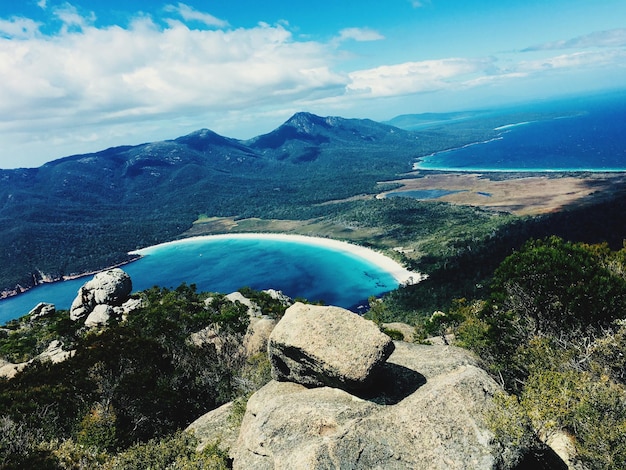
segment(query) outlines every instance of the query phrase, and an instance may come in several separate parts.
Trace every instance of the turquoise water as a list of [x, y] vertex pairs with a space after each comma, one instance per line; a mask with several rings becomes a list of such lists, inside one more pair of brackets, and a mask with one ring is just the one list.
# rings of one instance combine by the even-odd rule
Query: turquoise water
[[510, 123], [496, 129], [501, 133], [498, 137], [485, 142], [480, 142], [457, 149], [437, 153], [421, 158], [416, 167], [421, 169], [457, 171], [593, 171], [597, 172], [626, 171], [626, 94], [619, 93], [613, 95], [581, 99], [566, 103], [542, 104], [539, 110], [529, 107], [525, 111], [564, 113], [559, 117], [529, 122]]
[[[196, 284], [200, 291], [229, 293], [246, 286], [256, 289], [276, 289], [293, 298], [302, 297], [312, 301], [321, 300], [325, 303], [355, 310], [372, 295], [380, 295], [398, 287], [398, 283], [392, 275], [370, 262], [351, 253], [293, 241], [258, 239], [213, 239], [207, 238], [153, 247], [143, 258], [122, 267], [132, 278], [134, 291], [144, 290], [153, 286], [176, 287], [183, 282]], [[0, 301], [0, 324], [28, 313], [36, 304], [43, 301], [56, 304], [57, 309], [68, 309], [79, 288], [94, 276], [79, 279], [42, 285], [18, 296]]]

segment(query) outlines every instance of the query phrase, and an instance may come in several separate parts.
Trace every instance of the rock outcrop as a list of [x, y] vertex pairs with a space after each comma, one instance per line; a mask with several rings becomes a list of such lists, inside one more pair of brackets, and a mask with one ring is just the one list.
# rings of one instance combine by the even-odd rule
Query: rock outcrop
[[28, 314], [31, 320], [33, 320], [44, 317], [54, 315], [56, 311], [55, 305], [50, 303], [41, 302], [35, 306]]
[[485, 469], [496, 468], [499, 449], [492, 445], [492, 436], [485, 423], [485, 416], [490, 408], [493, 395], [499, 388], [468, 352], [454, 347], [413, 345], [398, 342], [374, 389], [358, 397], [340, 389], [327, 387], [309, 388], [293, 383], [272, 381], [250, 398], [237, 442], [232, 451], [235, 469], [323, 469], [327, 468], [378, 469]]
[[60, 363], [71, 357], [75, 354], [75, 350], [64, 350], [62, 341], [57, 340], [53, 340], [43, 352], [34, 358], [28, 361], [16, 364], [8, 362], [9, 361], [0, 360], [0, 377], [10, 379], [34, 362], [45, 362]]
[[250, 319], [250, 323], [247, 329], [246, 334], [243, 340], [243, 345], [246, 357], [251, 357], [257, 354], [267, 351], [267, 347], [269, 338], [278, 321], [271, 318], [260, 318], [254, 317]]
[[[451, 346], [430, 346], [398, 342], [387, 360], [377, 361], [377, 372], [371, 375], [367, 386], [346, 390], [343, 380], [336, 386], [327, 386], [337, 378], [337, 369], [350, 369], [369, 349], [382, 350], [381, 358], [391, 349], [372, 333], [368, 322], [349, 312], [352, 318], [342, 318], [346, 311], [333, 307], [319, 307], [293, 304], [271, 334], [268, 347], [274, 370], [288, 363], [289, 371], [297, 369], [296, 373], [273, 370], [273, 374], [282, 381], [273, 380], [251, 396], [240, 428], [233, 431], [228, 407], [211, 412], [189, 427], [203, 443], [221, 439], [222, 445], [229, 447], [234, 469], [279, 469], [300, 470], [339, 468], [354, 469], [491, 469], [506, 467], [505, 458], [516, 459], [520, 454], [518, 449], [503, 449], [496, 444], [487, 425], [487, 417], [493, 409], [493, 396], [502, 389], [479, 365], [474, 355], [468, 351]], [[345, 347], [340, 351], [325, 352], [337, 348], [337, 342]]]
[[269, 337], [268, 349], [269, 359], [272, 366], [272, 377], [279, 381], [290, 381], [309, 386], [329, 386], [349, 390], [359, 390], [368, 387], [375, 376], [376, 372], [393, 351], [394, 345], [390, 338], [382, 333], [375, 324], [347, 310], [337, 307], [327, 307], [304, 304], [298, 302], [287, 309], [284, 316], [276, 326]]
[[116, 268], [96, 274], [93, 279], [84, 284], [80, 289], [70, 308], [70, 318], [75, 321], [82, 320], [91, 316], [96, 309], [95, 315], [88, 322], [93, 326], [106, 323], [105, 314], [111, 315], [114, 312], [104, 307], [95, 308], [98, 306], [120, 307], [129, 299], [132, 288], [132, 282], [130, 276], [119, 268]]

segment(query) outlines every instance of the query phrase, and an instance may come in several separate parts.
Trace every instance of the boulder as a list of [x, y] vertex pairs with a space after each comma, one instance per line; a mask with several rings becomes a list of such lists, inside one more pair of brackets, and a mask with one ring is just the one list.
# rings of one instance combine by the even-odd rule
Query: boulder
[[48, 316], [54, 315], [56, 312], [55, 305], [50, 303], [41, 302], [35, 306], [28, 314], [32, 320], [43, 317]]
[[272, 299], [280, 301], [283, 305], [287, 306], [292, 305], [293, 301], [289, 296], [285, 295], [282, 291], [278, 290], [270, 289], [269, 289], [262, 291], [268, 294]]
[[99, 304], [94, 307], [92, 311], [87, 317], [84, 324], [87, 327], [91, 327], [102, 326], [106, 325], [109, 320], [115, 313], [113, 307], [109, 305], [105, 304]]
[[415, 335], [415, 327], [405, 323], [401, 322], [393, 322], [389, 323], [383, 323], [382, 328], [398, 331], [404, 336], [404, 341], [409, 342], [413, 342]]
[[252, 317], [262, 315], [259, 306], [254, 302], [249, 299], [239, 292], [237, 291], [226, 295], [226, 298], [233, 303], [238, 302], [248, 307], [248, 315]]
[[232, 448], [237, 440], [239, 429], [239, 424], [233, 417], [233, 402], [229, 402], [209, 412], [190, 424], [185, 430], [194, 434], [198, 440], [198, 445], [197, 450], [202, 451], [208, 444], [218, 443], [218, 447], [226, 451]]
[[89, 316], [97, 305], [120, 306], [129, 299], [130, 294], [132, 290], [132, 284], [130, 276], [119, 268], [116, 268], [96, 274], [93, 279], [84, 284], [79, 290], [77, 296], [74, 300], [70, 309], [70, 318], [75, 321], [80, 320]]
[[124, 319], [131, 313], [136, 310], [143, 307], [144, 303], [142, 299], [138, 299], [130, 298], [120, 306], [114, 306], [113, 310], [116, 317]]
[[484, 420], [492, 405], [492, 397], [500, 388], [478, 364], [473, 355], [465, 350], [448, 346], [428, 346], [397, 342], [395, 350], [381, 370], [383, 381], [367, 396], [358, 397], [343, 390], [328, 387], [310, 388], [294, 383], [272, 381], [249, 398], [237, 441], [231, 449], [234, 469], [316, 469], [339, 468], [362, 469], [497, 469], [500, 449], [496, 447]]
[[243, 340], [243, 345], [245, 352], [247, 358], [266, 351], [270, 335], [277, 323], [276, 320], [269, 318], [262, 318], [252, 317]]
[[60, 363], [70, 358], [75, 354], [75, 350], [67, 351], [63, 349], [63, 343], [58, 340], [53, 340], [48, 346], [46, 350], [31, 360], [25, 362], [14, 364], [0, 358], [0, 378], [4, 378], [11, 379], [33, 362], [45, 362]]
[[58, 340], [53, 340], [44, 352], [37, 356], [37, 359], [42, 362], [48, 361], [54, 363], [59, 363], [63, 362], [75, 354], [75, 350], [67, 351], [63, 349], [63, 343]]
[[366, 389], [373, 382], [376, 372], [393, 351], [394, 345], [390, 338], [382, 333], [374, 323], [342, 308], [309, 305], [297, 302], [286, 310], [284, 317], [279, 321], [269, 337], [268, 352], [272, 370], [272, 377], [279, 381], [289, 381], [308, 386], [328, 386], [351, 390]]

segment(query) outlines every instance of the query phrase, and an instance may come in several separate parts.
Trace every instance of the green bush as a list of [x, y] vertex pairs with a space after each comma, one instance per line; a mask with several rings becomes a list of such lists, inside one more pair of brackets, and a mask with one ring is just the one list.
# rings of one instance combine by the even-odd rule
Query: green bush
[[101, 450], [111, 450], [115, 448], [117, 443], [116, 428], [116, 415], [111, 406], [104, 406], [98, 403], [91, 408], [81, 421], [76, 438], [77, 444]]
[[114, 457], [105, 467], [108, 470], [125, 470], [129, 469], [138, 470], [168, 469], [177, 470], [225, 470], [229, 468], [228, 454], [220, 449], [217, 443], [205, 447], [202, 452], [196, 452], [197, 440], [190, 434], [181, 432], [158, 440], [154, 439], [142, 444], [135, 445]]
[[395, 329], [382, 327], [381, 331], [395, 341], [404, 341], [404, 334], [400, 331]]
[[612, 321], [626, 315], [626, 280], [607, 269], [605, 261], [595, 250], [586, 245], [567, 242], [557, 237], [530, 241], [520, 250], [505, 259], [495, 272], [491, 286], [492, 315], [497, 315], [501, 312], [511, 311], [524, 319], [531, 333], [541, 333], [574, 335], [590, 327], [596, 329], [610, 325]]

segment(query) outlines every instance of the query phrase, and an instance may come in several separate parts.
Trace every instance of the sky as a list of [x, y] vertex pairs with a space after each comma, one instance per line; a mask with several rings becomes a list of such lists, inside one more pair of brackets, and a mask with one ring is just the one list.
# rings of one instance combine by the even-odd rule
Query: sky
[[398, 115], [478, 109], [612, 89], [626, 89], [626, 0], [317, 0], [313, 2], [297, 0], [186, 0], [182, 2], [153, 0], [0, 0], [0, 168], [36, 167], [63, 156], [93, 152], [113, 146], [171, 139], [205, 127], [227, 137], [245, 139], [274, 130], [296, 112], [307, 111], [323, 116], [388, 120]]

